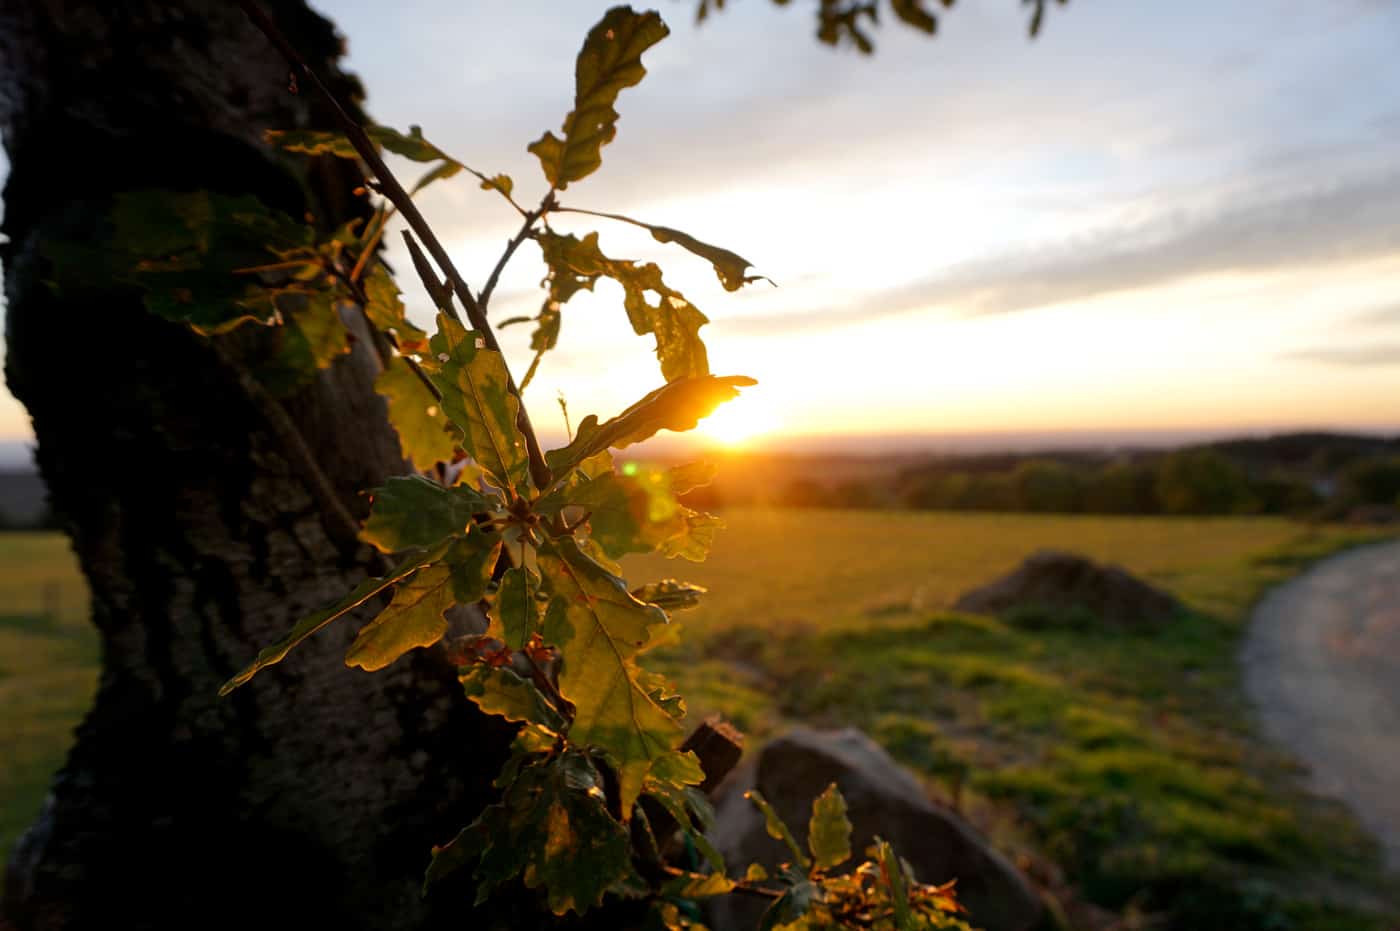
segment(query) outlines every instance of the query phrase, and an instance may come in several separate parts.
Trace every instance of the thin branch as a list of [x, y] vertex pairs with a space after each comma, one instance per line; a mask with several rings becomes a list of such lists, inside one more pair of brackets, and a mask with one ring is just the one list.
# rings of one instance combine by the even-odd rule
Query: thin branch
[[493, 293], [501, 274], [517, 249], [527, 238], [531, 238], [535, 222], [553, 207], [554, 188], [551, 188], [537, 208], [526, 213], [521, 228], [509, 242], [492, 271], [480, 294], [479, 303], [484, 314], [488, 307], [490, 298]]
[[[282, 54], [292, 68], [293, 76], [301, 75], [327, 102], [350, 143], [378, 181], [380, 190], [398, 210], [451, 284], [474, 329], [479, 332], [486, 348], [499, 353], [500, 347], [495, 335], [465, 280], [407, 192], [385, 164], [363, 127], [348, 113], [335, 95], [301, 57], [255, 0], [236, 0], [254, 24]], [[517, 426], [525, 439], [531, 474], [536, 485], [542, 489], [551, 483], [552, 477], [519, 390], [507, 367], [507, 388], [520, 401]]]
[[[730, 880], [733, 884], [732, 892], [741, 893], [772, 900], [782, 898], [784, 891], [753, 884], [746, 880]], [[668, 865], [662, 865], [662, 871], [668, 875], [676, 878], [685, 877], [708, 878], [688, 870], [684, 870]]]

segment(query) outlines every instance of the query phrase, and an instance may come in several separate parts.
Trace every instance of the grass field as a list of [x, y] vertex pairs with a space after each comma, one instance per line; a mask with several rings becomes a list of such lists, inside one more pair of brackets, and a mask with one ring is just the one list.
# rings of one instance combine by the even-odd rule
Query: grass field
[[57, 534], [0, 534], [0, 748], [0, 855], [6, 856], [17, 835], [30, 823], [42, 800], [49, 779], [60, 763], [71, 741], [71, 732], [91, 703], [96, 686], [99, 658], [95, 632], [88, 622], [87, 591], [65, 537]]
[[[708, 563], [696, 566], [646, 557], [629, 565], [629, 579], [674, 575], [712, 589], [702, 606], [678, 618], [686, 629], [682, 644], [660, 657], [697, 712], [721, 711], [758, 740], [791, 721], [862, 727], [994, 836], [1047, 884], [1066, 883], [1086, 899], [1121, 913], [1168, 914], [1175, 929], [1391, 928], [1396, 905], [1371, 896], [1384, 888], [1376, 849], [1343, 811], [1300, 796], [1291, 764], [1254, 742], [1238, 687], [1235, 653], [1248, 608], [1263, 590], [1328, 552], [1369, 539], [1367, 532], [1265, 519], [1166, 519], [775, 510], [731, 513]], [[947, 607], [959, 593], [1014, 566], [1042, 546], [1069, 549], [1123, 566], [1181, 596], [1193, 613], [1160, 633], [1126, 633], [1084, 628], [1029, 631], [997, 619], [954, 614]]]
[[[790, 721], [863, 727], [990, 833], [1042, 881], [1129, 916], [1169, 912], [1174, 927], [1252, 929], [1382, 929], [1395, 903], [1385, 900], [1374, 848], [1342, 811], [1299, 795], [1291, 765], [1250, 739], [1248, 713], [1238, 693], [1234, 656], [1246, 611], [1261, 591], [1324, 554], [1375, 536], [1352, 528], [1308, 528], [1282, 520], [1105, 518], [887, 512], [753, 510], [729, 512], [709, 563], [636, 559], [627, 568], [636, 581], [675, 575], [711, 588], [703, 606], [680, 616], [684, 640], [657, 658], [689, 695], [692, 713], [723, 712], [759, 741]], [[0, 850], [31, 817], [95, 684], [95, 647], [84, 623], [83, 589], [61, 538], [0, 535], [0, 739], [10, 751], [0, 757]], [[946, 609], [958, 593], [1010, 568], [1033, 549], [1061, 547], [1117, 563], [1177, 593], [1194, 612], [1160, 633], [1121, 633], [1085, 628], [1026, 629], [1003, 620], [954, 614]], [[56, 584], [60, 605], [47, 619], [43, 591]]]

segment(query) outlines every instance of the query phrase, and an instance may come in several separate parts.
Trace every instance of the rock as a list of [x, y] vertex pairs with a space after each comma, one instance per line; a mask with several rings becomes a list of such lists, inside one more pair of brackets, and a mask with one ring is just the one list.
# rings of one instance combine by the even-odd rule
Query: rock
[[1121, 627], [1134, 627], [1157, 624], [1170, 620], [1183, 610], [1181, 604], [1171, 595], [1138, 579], [1119, 567], [1097, 564], [1080, 555], [1043, 549], [1031, 555], [1014, 571], [986, 585], [963, 594], [953, 606], [955, 610], [986, 614], [1001, 614], [1015, 610], [1026, 612], [1028, 617], [1039, 614], [1069, 616], [1074, 612], [1087, 613], [1102, 622]]
[[[791, 856], [783, 845], [767, 835], [762, 818], [742, 794], [756, 786], [805, 845], [812, 801], [834, 781], [846, 799], [853, 828], [852, 847], [857, 863], [876, 835], [890, 841], [900, 855], [909, 860], [921, 882], [939, 883], [956, 878], [959, 898], [970, 912], [970, 923], [987, 931], [1027, 931], [1037, 925], [1043, 911], [1039, 897], [1027, 880], [955, 813], [930, 803], [922, 786], [871, 739], [855, 729], [827, 732], [798, 728], [766, 745], [759, 755], [734, 772], [717, 793], [717, 824], [710, 838], [721, 851], [732, 874], [740, 874], [754, 860], [771, 869]], [[724, 896], [712, 901], [710, 922], [715, 931], [748, 931], [755, 926], [765, 904], [742, 896]]]

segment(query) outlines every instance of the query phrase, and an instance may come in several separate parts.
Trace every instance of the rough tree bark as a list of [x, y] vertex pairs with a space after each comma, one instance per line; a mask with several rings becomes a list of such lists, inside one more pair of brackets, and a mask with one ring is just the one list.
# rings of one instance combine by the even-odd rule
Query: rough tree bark
[[[417, 892], [430, 844], [446, 842], [482, 805], [503, 744], [500, 730], [472, 711], [441, 653], [421, 650], [376, 676], [346, 669], [338, 660], [354, 625], [332, 628], [227, 700], [215, 697], [219, 684], [301, 615], [345, 592], [377, 564], [374, 553], [347, 533], [337, 508], [363, 513], [360, 491], [404, 470], [397, 443], [371, 385], [375, 364], [366, 341], [285, 406], [330, 482], [330, 494], [309, 479], [287, 439], [205, 340], [145, 313], [132, 292], [119, 290], [77, 302], [47, 288], [43, 241], [89, 239], [112, 192], [157, 187], [248, 193], [298, 214], [309, 208], [325, 223], [347, 216], [357, 178], [336, 162], [305, 169], [277, 159], [259, 138], [266, 127], [331, 125], [312, 98], [287, 94], [287, 69], [234, 4], [220, 0], [81, 2], [74, 0], [0, 0], [0, 121], [12, 168], [5, 194], [8, 383], [33, 418], [39, 464], [92, 590], [104, 657], [99, 693], [43, 812], [12, 858], [5, 888], [4, 917], [18, 928], [204, 928], [311, 922], [320, 927], [393, 929], [438, 923]], [[298, 0], [279, 0], [268, 7], [316, 68], [358, 99], [357, 84], [334, 68], [341, 46], [330, 25]]]

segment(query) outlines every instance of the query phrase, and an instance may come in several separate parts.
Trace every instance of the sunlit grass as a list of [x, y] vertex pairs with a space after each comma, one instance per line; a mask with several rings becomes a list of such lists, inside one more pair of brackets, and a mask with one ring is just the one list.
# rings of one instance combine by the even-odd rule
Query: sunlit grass
[[[1249, 607], [1261, 592], [1324, 554], [1377, 537], [1373, 532], [1268, 519], [1167, 519], [775, 510], [734, 512], [707, 564], [637, 558], [628, 568], [639, 581], [669, 574], [711, 588], [703, 606], [678, 617], [687, 629], [683, 645], [660, 657], [699, 713], [723, 712], [759, 741], [791, 721], [864, 728], [928, 779], [932, 790], [960, 803], [1005, 844], [1056, 863], [1090, 899], [1113, 908], [1171, 909], [1183, 928], [1225, 916], [1234, 928], [1388, 928], [1366, 909], [1322, 905], [1314, 894], [1325, 888], [1355, 905], [1383, 887], [1376, 846], [1339, 807], [1304, 798], [1289, 761], [1251, 738], [1249, 714], [1239, 690], [1235, 655]], [[1025, 631], [999, 619], [951, 613], [956, 595], [1013, 567], [1031, 551], [1048, 547], [1068, 549], [1121, 566], [1178, 594], [1191, 614], [1161, 631], [1076, 630]], [[1252, 882], [1247, 909], [1239, 890]]]
[[65, 537], [51, 534], [0, 534], [0, 748], [0, 858], [7, 858], [12, 845], [36, 814], [51, 778], [71, 743], [72, 731], [90, 705], [96, 687], [98, 660], [97, 638], [88, 621], [88, 593]]

